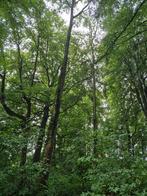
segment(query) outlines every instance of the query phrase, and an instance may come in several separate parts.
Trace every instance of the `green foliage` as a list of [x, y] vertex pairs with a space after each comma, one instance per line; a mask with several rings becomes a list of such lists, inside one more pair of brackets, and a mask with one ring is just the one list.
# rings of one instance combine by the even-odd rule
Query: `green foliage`
[[[84, 193], [81, 195], [106, 195], [110, 194], [115, 195], [145, 195], [147, 191], [146, 186], [145, 186], [147, 178], [146, 173], [147, 165], [145, 161], [130, 159], [129, 157], [126, 159], [122, 160], [107, 158], [100, 160], [91, 160], [93, 166], [87, 172], [85, 176], [86, 180], [88, 181], [91, 186], [91, 191], [88, 193]], [[87, 158], [85, 159], [87, 163]]]
[[[110, 0], [94, 1], [84, 11], [80, 18], [74, 18], [74, 22], [69, 51], [66, 77], [61, 104], [61, 109], [57, 126], [54, 150], [51, 165], [46, 166], [44, 157], [46, 153], [44, 145], [53, 138], [50, 129], [50, 122], [56, 108], [55, 101], [60, 89], [56, 90], [59, 82], [59, 77], [64, 58], [64, 51], [67, 27], [60, 14], [65, 11], [69, 12], [71, 1], [62, 1], [22, 0], [6, 1], [2, 0], [0, 8], [0, 104], [0, 196], [47, 196], [100, 196], [115, 195], [126, 196], [132, 195], [143, 196], [147, 195], [147, 125], [146, 121], [147, 115], [147, 77], [146, 54], [147, 45], [146, 28], [146, 2], [137, 0]], [[49, 170], [49, 176], [46, 186], [42, 186], [40, 175]], [[87, 5], [87, 0], [77, 1], [74, 7], [74, 14], [79, 12], [82, 4]], [[32, 161], [38, 145], [41, 145], [40, 158], [38, 162]], [[25, 163], [20, 166], [22, 155], [26, 155]], [[86, 31], [76, 29], [81, 24], [85, 27]], [[104, 31], [103, 40], [98, 32]], [[48, 105], [47, 115], [45, 112]], [[43, 115], [47, 117], [46, 122]]]
[[63, 169], [65, 168], [58, 168], [58, 166], [56, 166], [52, 172], [51, 170], [51, 174], [49, 178], [48, 191], [48, 195], [54, 196], [53, 195], [59, 196], [57, 195], [65, 196], [71, 194], [69, 195], [75, 196], [80, 194], [82, 186], [80, 176], [79, 177], [76, 173], [76, 171], [70, 174], [70, 175]]

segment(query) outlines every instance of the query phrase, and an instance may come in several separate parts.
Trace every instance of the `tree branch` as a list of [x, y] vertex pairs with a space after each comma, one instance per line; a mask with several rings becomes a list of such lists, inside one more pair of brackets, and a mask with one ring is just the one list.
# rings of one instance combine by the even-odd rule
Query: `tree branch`
[[24, 116], [17, 113], [10, 109], [10, 106], [9, 108], [5, 102], [5, 97], [4, 93], [5, 89], [5, 83], [6, 73], [4, 73], [3, 77], [2, 75], [2, 79], [1, 90], [0, 101], [3, 107], [3, 108], [5, 111], [9, 116], [16, 117], [22, 120], [25, 120], [25, 117]]
[[73, 18], [79, 17], [78, 16], [83, 13], [88, 6], [90, 4], [91, 0], [89, 0], [87, 4], [83, 7], [81, 11], [78, 11], [80, 12], [73, 16]]
[[104, 54], [98, 58], [95, 62], [95, 64], [99, 62], [104, 58], [110, 54], [117, 41], [121, 36], [127, 29], [133, 21], [137, 15], [142, 6], [145, 4], [146, 0], [143, 0], [140, 4], [136, 9], [135, 12], [129, 21], [125, 26], [119, 33], [116, 37], [108, 47]]

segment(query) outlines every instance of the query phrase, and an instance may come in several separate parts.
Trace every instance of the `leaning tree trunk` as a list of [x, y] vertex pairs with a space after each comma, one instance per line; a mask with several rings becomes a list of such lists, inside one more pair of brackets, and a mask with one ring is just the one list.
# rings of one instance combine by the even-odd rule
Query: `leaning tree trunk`
[[68, 29], [67, 34], [65, 45], [64, 54], [63, 64], [62, 64], [57, 88], [56, 93], [55, 109], [54, 113], [51, 118], [50, 123], [47, 134], [47, 139], [45, 147], [44, 162], [45, 172], [44, 170], [40, 177], [40, 182], [42, 185], [46, 185], [47, 179], [48, 181], [49, 171], [49, 166], [50, 166], [56, 142], [56, 130], [58, 125], [58, 121], [60, 112], [61, 102], [62, 94], [64, 87], [65, 82], [66, 74], [68, 59], [69, 50], [71, 35], [73, 24], [73, 20], [74, 18], [73, 13], [75, 2], [75, 0], [72, 0], [72, 2], [70, 14], [70, 21]]

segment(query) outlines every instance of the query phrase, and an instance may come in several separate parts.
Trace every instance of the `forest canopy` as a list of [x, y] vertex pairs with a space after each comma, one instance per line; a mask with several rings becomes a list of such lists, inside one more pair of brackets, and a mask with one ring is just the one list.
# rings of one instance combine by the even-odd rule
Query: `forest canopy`
[[147, 196], [147, 191], [147, 0], [141, 0], [20, 0], [0, 0], [0, 196], [104, 196]]

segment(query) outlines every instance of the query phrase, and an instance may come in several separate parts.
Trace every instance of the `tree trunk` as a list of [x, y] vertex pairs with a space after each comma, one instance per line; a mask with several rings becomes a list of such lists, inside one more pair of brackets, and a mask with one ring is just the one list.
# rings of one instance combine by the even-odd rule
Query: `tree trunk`
[[96, 148], [97, 142], [96, 136], [97, 126], [97, 115], [96, 108], [97, 110], [96, 95], [96, 87], [95, 72], [95, 68], [93, 63], [92, 68], [93, 78], [92, 76], [93, 84], [93, 127], [94, 137], [94, 141], [93, 152], [95, 156], [96, 152]]
[[92, 103], [93, 107], [92, 111], [93, 109], [92, 114], [93, 112], [92, 116], [93, 115], [92, 119], [93, 129], [93, 137], [94, 135], [93, 142], [93, 154], [96, 155], [96, 150], [97, 140], [96, 136], [97, 137], [96, 131], [97, 131], [97, 104], [96, 89], [96, 78], [95, 73], [96, 75], [95, 70], [95, 61], [94, 46], [94, 38], [92, 33], [93, 31], [91, 24], [89, 24], [90, 34], [90, 38], [89, 36], [90, 42], [90, 47], [92, 60], [91, 65], [92, 82]]
[[21, 150], [20, 162], [20, 166], [21, 166], [25, 165], [27, 157], [27, 143], [25, 143]]
[[23, 138], [24, 139], [23, 144], [21, 149], [20, 160], [20, 166], [21, 166], [25, 165], [27, 158], [27, 150], [28, 142], [27, 137], [28, 139], [27, 133], [28, 135], [28, 130], [26, 129], [28, 129], [27, 125], [28, 125], [25, 119], [22, 123], [22, 126], [21, 126]]
[[59, 117], [61, 104], [62, 92], [63, 92], [66, 75], [66, 74], [68, 59], [69, 50], [71, 35], [73, 25], [73, 21], [74, 17], [73, 18], [73, 13], [75, 2], [75, 0], [72, 0], [71, 10], [70, 15], [70, 21], [68, 29], [67, 34], [65, 45], [64, 54], [63, 64], [62, 64], [59, 78], [58, 83], [56, 94], [55, 109], [55, 110], [51, 118], [50, 124], [48, 129], [46, 145], [45, 146], [44, 164], [45, 170], [41, 175], [40, 182], [42, 185], [46, 185], [48, 179], [49, 173], [49, 165], [50, 167], [52, 157], [56, 142], [56, 130], [58, 125], [58, 121]]
[[43, 143], [43, 139], [45, 135], [45, 129], [48, 118], [49, 106], [47, 103], [44, 108], [44, 111], [40, 127], [40, 129], [36, 145], [35, 150], [33, 157], [33, 162], [39, 162], [40, 160], [41, 155], [41, 151]]

